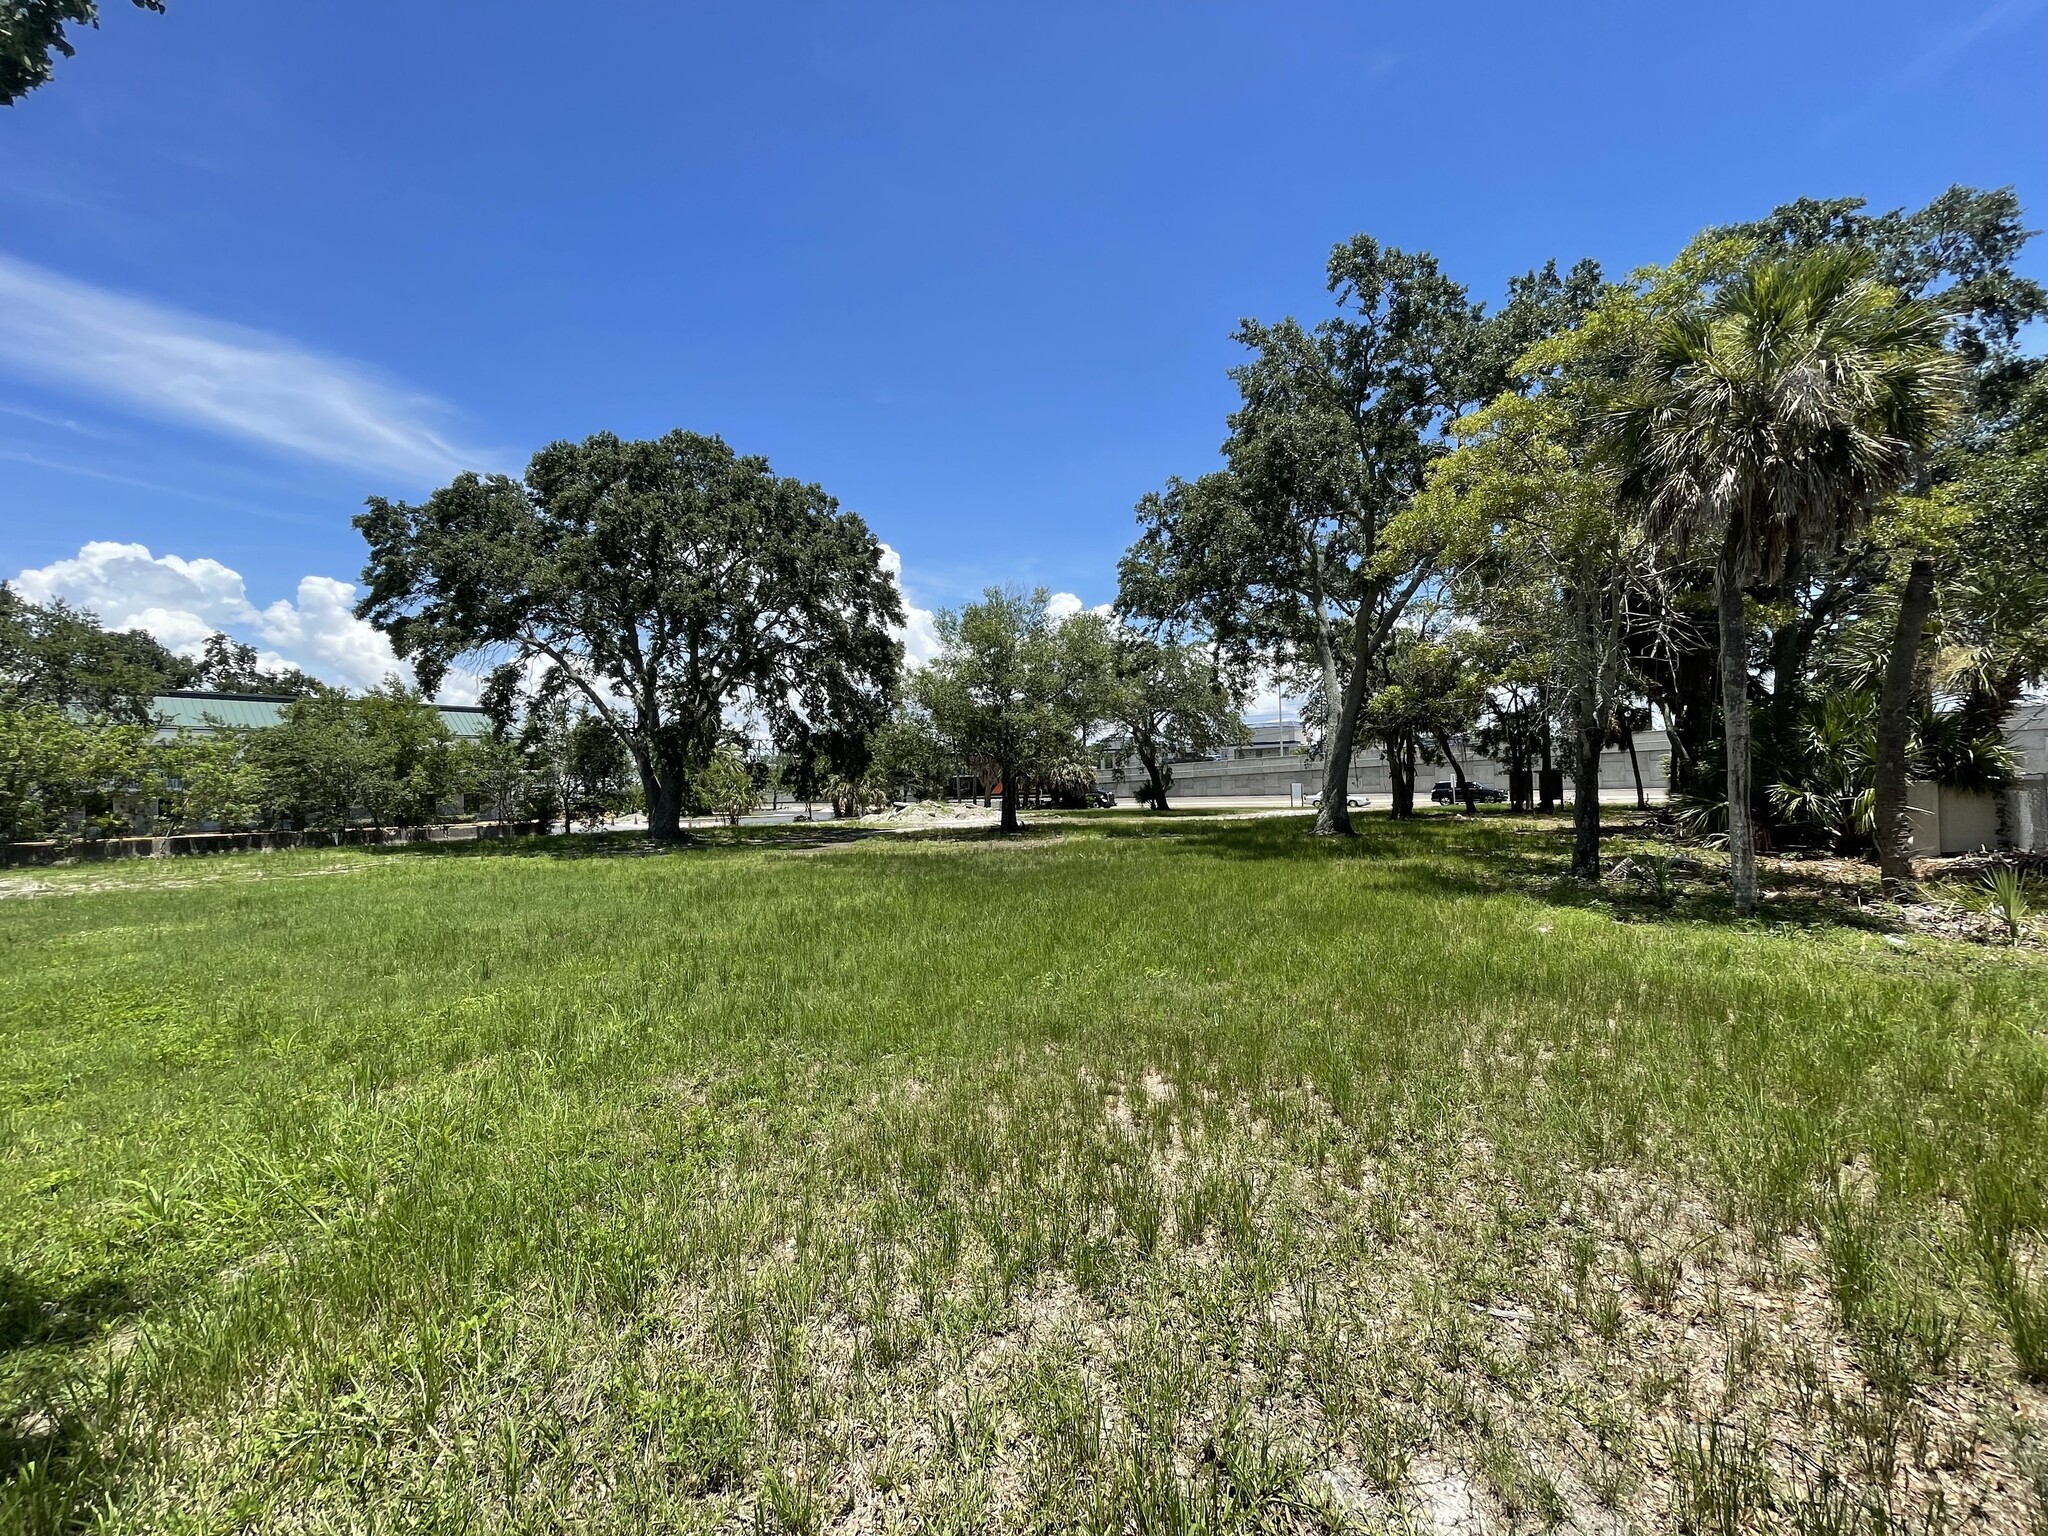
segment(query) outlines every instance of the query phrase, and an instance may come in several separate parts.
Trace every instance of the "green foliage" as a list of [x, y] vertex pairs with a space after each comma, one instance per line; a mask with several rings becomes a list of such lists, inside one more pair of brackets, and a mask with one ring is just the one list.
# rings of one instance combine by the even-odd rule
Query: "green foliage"
[[2009, 941], [2016, 946], [2019, 942], [2031, 911], [2031, 891], [2024, 871], [2014, 866], [2005, 865], [1988, 872], [1983, 881], [1987, 907], [2005, 926]]
[[1942, 316], [1928, 305], [1904, 299], [1874, 278], [1870, 257], [1854, 251], [1828, 248], [1746, 266], [1722, 284], [1704, 306], [1669, 317], [1654, 329], [1633, 385], [1617, 399], [1610, 423], [1629, 489], [1644, 498], [1654, 525], [1675, 539], [1699, 537], [1733, 549], [1738, 580], [1773, 579], [1794, 544], [1815, 554], [1831, 551], [1877, 498], [1897, 489], [1953, 416], [1960, 369], [1941, 345]]
[[1787, 820], [1813, 828], [1839, 852], [1859, 848], [1871, 831], [1874, 808], [1874, 774], [1876, 750], [1876, 701], [1869, 693], [1832, 692], [1812, 704], [1802, 725], [1801, 777], [1796, 782], [1780, 782], [1770, 787], [1771, 803]]
[[558, 697], [535, 701], [523, 720], [517, 745], [531, 775], [530, 804], [534, 815], [545, 822], [560, 818], [566, 830], [577, 821], [595, 827], [641, 803], [631, 761], [623, 744], [605, 720]]
[[442, 802], [458, 790], [459, 770], [453, 739], [437, 713], [417, 695], [394, 682], [361, 698], [331, 692], [293, 700], [277, 726], [249, 735], [248, 750], [262, 782], [266, 813], [298, 828], [326, 831], [342, 830], [360, 816], [377, 828], [421, 825], [437, 818]]
[[1003, 786], [1002, 828], [1017, 830], [1017, 808], [1025, 779], [1044, 781], [1072, 774], [1081, 730], [1096, 715], [1100, 682], [1100, 633], [1075, 620], [1063, 626], [1049, 612], [1044, 588], [1030, 594], [991, 587], [980, 602], [938, 614], [939, 653], [911, 679], [912, 696], [948, 755], [970, 765], [986, 782]]
[[261, 822], [270, 789], [251, 743], [251, 732], [221, 728], [204, 733], [181, 732], [175, 739], [159, 746], [165, 790], [159, 809], [165, 828], [189, 832], [208, 827], [235, 831]]
[[905, 705], [873, 737], [870, 777], [894, 795], [915, 799], [939, 797], [960, 768], [959, 760], [950, 754], [927, 713], [914, 705]]
[[2014, 264], [2031, 235], [2011, 187], [1987, 191], [1956, 185], [1919, 210], [1893, 209], [1878, 215], [1865, 213], [1865, 199], [1800, 199], [1775, 209], [1765, 220], [1733, 226], [1719, 233], [1755, 243], [1766, 258], [1777, 253], [1842, 248], [1868, 253], [1881, 280], [1908, 297], [1936, 299], [1950, 326], [1950, 344], [1975, 375], [1981, 407], [1996, 409], [2007, 388], [2028, 372], [2016, 348], [2024, 325], [2048, 312], [2048, 292], [2036, 281], [2017, 273]]
[[757, 808], [759, 801], [758, 789], [744, 754], [738, 746], [728, 742], [721, 744], [693, 779], [692, 788], [701, 809], [737, 825], [742, 817]]
[[1434, 762], [1437, 745], [1454, 736], [1466, 734], [1476, 721], [1483, 695], [1482, 680], [1470, 669], [1460, 648], [1426, 639], [1417, 631], [1398, 631], [1377, 672], [1376, 683], [1359, 723], [1363, 733], [1383, 745], [1395, 778], [1394, 814], [1401, 818], [1413, 812], [1414, 766], [1417, 758]]
[[751, 1424], [746, 1405], [697, 1372], [685, 1370], [669, 1376], [651, 1388], [628, 1384], [621, 1406], [626, 1419], [646, 1435], [648, 1452], [692, 1495], [714, 1494], [736, 1486], [746, 1467]]
[[552, 813], [553, 806], [540, 775], [519, 741], [496, 729], [484, 737], [452, 742], [454, 786], [465, 798], [473, 800], [478, 814], [499, 821], [512, 821], [534, 816], [536, 812]]
[[417, 506], [372, 497], [356, 524], [371, 548], [359, 614], [386, 631], [430, 692], [459, 656], [496, 661], [487, 696], [494, 710], [509, 716], [518, 701], [577, 696], [629, 751], [645, 792], [651, 836], [674, 839], [692, 775], [710, 762], [728, 709], [751, 708], [788, 751], [823, 737], [864, 739], [889, 715], [901, 652], [888, 627], [903, 620], [900, 600], [870, 530], [817, 486], [774, 475], [764, 458], [738, 456], [718, 438], [677, 431], [654, 441], [626, 442], [610, 434], [551, 445], [533, 457], [524, 479], [464, 474]]
[[254, 647], [217, 632], [206, 639], [200, 660], [194, 665], [184, 687], [212, 692], [233, 693], [304, 695], [321, 692], [326, 686], [298, 669], [289, 666], [276, 669], [264, 667]]
[[192, 663], [171, 653], [143, 631], [107, 632], [95, 616], [56, 601], [44, 606], [30, 602], [0, 582], [0, 704], [40, 705], [137, 724], [148, 721], [152, 697], [166, 689], [192, 686], [197, 670]]
[[1444, 453], [1443, 431], [1462, 411], [1507, 389], [1518, 354], [1581, 316], [1599, 288], [1598, 267], [1584, 261], [1561, 277], [1553, 263], [1516, 281], [1503, 311], [1491, 317], [1425, 253], [1403, 252], [1361, 234], [1332, 250], [1326, 280], [1338, 312], [1308, 329], [1295, 320], [1243, 323], [1236, 336], [1252, 355], [1231, 373], [1242, 397], [1225, 444], [1228, 470], [1191, 483], [1176, 479], [1138, 504], [1141, 533], [1119, 566], [1119, 608], [1165, 628], [1200, 634], [1240, 668], [1255, 658], [1319, 689], [1327, 742], [1321, 831], [1348, 831], [1344, 792], [1352, 746], [1373, 674], [1410, 607], [1442, 570], [1441, 538], [1429, 519], [1408, 515], [1432, 462]]
[[147, 727], [90, 720], [48, 705], [32, 704], [14, 708], [0, 707], [0, 843], [52, 839], [62, 843], [124, 833], [158, 788], [159, 766], [151, 749], [151, 734]]
[[[1209, 756], [1249, 735], [1241, 716], [1243, 688], [1218, 667], [1212, 652], [1196, 645], [1165, 642], [1095, 620], [1102, 653], [1098, 664], [1100, 679], [1094, 711], [1115, 733], [1104, 744], [1104, 752], [1120, 758], [1135, 755], [1146, 776], [1141, 802], [1164, 810], [1173, 761], [1180, 758]], [[1069, 620], [1071, 626], [1095, 621], [1089, 614]]]
[[[53, 53], [70, 59], [76, 50], [66, 30], [67, 24], [98, 28], [99, 14], [98, 0], [0, 0], [0, 105], [12, 105], [51, 78]], [[136, 8], [163, 13], [165, 0], [132, 0]]]
[[1877, 281], [1869, 253], [1851, 248], [1824, 247], [1750, 262], [1722, 281], [1706, 302], [1657, 321], [1605, 421], [1609, 450], [1623, 470], [1622, 492], [1642, 503], [1651, 531], [1682, 551], [1694, 539], [1719, 550], [1714, 581], [1718, 625], [1731, 880], [1738, 910], [1751, 911], [1759, 900], [1754, 848], [1748, 685], [1750, 642], [1745, 597], [1755, 582], [1777, 583], [1804, 563], [1831, 557], [1880, 499], [1897, 491], [1935, 446], [1955, 411], [1962, 370], [1942, 343], [1943, 316]]

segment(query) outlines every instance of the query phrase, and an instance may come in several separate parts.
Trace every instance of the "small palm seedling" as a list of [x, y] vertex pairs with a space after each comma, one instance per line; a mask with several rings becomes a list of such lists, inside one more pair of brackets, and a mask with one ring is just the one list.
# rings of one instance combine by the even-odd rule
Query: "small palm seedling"
[[1991, 914], [2004, 923], [2010, 944], [2018, 945], [2031, 908], [2029, 884], [2021, 870], [2013, 866], [2004, 866], [1993, 870], [1986, 876], [1983, 885], [1987, 895], [1986, 905]]
[[1650, 899], [1659, 909], [1668, 909], [1676, 904], [1677, 894], [1669, 858], [1653, 857], [1646, 860], [1648, 870]]

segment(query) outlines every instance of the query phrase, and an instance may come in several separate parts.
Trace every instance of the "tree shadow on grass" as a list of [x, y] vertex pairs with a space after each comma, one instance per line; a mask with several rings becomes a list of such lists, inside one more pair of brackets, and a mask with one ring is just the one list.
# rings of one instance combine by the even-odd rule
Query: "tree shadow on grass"
[[108, 1327], [135, 1314], [141, 1305], [125, 1282], [105, 1278], [67, 1289], [47, 1287], [13, 1266], [0, 1266], [0, 1482], [16, 1515], [26, 1515], [25, 1528], [68, 1528], [84, 1511], [103, 1502], [113, 1486], [113, 1472], [89, 1423], [70, 1404], [70, 1395], [61, 1390], [66, 1362], [74, 1352], [100, 1339]]
[[790, 824], [773, 826], [696, 828], [676, 842], [658, 842], [639, 832], [605, 832], [363, 845], [361, 851], [376, 856], [423, 856], [438, 859], [540, 859], [570, 861], [678, 856], [725, 850], [776, 848], [807, 849], [843, 845], [890, 834], [890, 829], [870, 827], [837, 827], [830, 824]]
[[1863, 901], [1876, 871], [1863, 883], [1827, 878], [1823, 872], [1778, 860], [1759, 860], [1760, 906], [1748, 915], [1736, 913], [1724, 861], [1693, 843], [1670, 843], [1653, 821], [1627, 821], [1602, 825], [1602, 843], [1644, 838], [1654, 846], [1623, 851], [1603, 846], [1603, 878], [1597, 882], [1575, 879], [1570, 872], [1571, 828], [1529, 828], [1534, 852], [1508, 871], [1504, 886], [1554, 906], [1604, 914], [1621, 923], [1740, 929], [1749, 932], [1788, 934], [1843, 930], [1893, 937], [1927, 932], [1904, 919], [1897, 907]]
[[98, 1337], [104, 1327], [139, 1310], [139, 1304], [125, 1281], [103, 1278], [67, 1290], [46, 1287], [13, 1266], [0, 1266], [0, 1361], [23, 1350], [74, 1346]]
[[[1518, 895], [1550, 906], [1603, 914], [1620, 923], [1719, 928], [1784, 935], [1841, 929], [1889, 937], [1922, 932], [1886, 905], [1864, 905], [1857, 890], [1795, 866], [1767, 865], [1762, 874], [1765, 900], [1755, 914], [1737, 915], [1726, 885], [1726, 868], [1694, 847], [1663, 845], [1658, 853], [1605, 851], [1606, 878], [1596, 883], [1571, 877], [1572, 829], [1568, 821], [1502, 812], [1421, 814], [1403, 823], [1370, 812], [1354, 818], [1355, 838], [1317, 838], [1309, 835], [1309, 816], [1236, 819], [1142, 814], [1096, 824], [1094, 830], [1104, 838], [1170, 841], [1192, 852], [1224, 860], [1355, 861], [1371, 867], [1376, 880], [1424, 896]], [[1656, 835], [1655, 828], [1637, 819], [1619, 819], [1602, 826], [1603, 844]]]

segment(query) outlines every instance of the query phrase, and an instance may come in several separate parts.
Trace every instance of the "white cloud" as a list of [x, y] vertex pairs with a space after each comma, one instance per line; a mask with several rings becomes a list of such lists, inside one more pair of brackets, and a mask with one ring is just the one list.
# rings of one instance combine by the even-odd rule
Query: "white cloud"
[[[108, 629], [144, 629], [172, 650], [194, 656], [216, 630], [257, 646], [267, 665], [291, 664], [327, 681], [359, 689], [375, 687], [392, 673], [410, 679], [410, 670], [395, 655], [386, 636], [352, 614], [356, 588], [332, 577], [309, 575], [300, 579], [293, 599], [280, 598], [260, 608], [250, 600], [242, 575], [217, 561], [154, 554], [144, 545], [95, 540], [84, 545], [75, 557], [21, 572], [13, 581], [16, 590], [37, 603], [58, 599], [96, 613]], [[444, 702], [463, 702], [475, 697], [476, 679], [452, 673], [439, 695]]]
[[316, 354], [274, 335], [200, 317], [88, 284], [0, 255], [0, 364], [39, 381], [115, 401], [140, 412], [349, 467], [440, 480], [490, 457], [452, 444], [433, 424], [448, 414], [441, 403], [383, 380], [358, 364]]
[[1111, 618], [1114, 614], [1113, 604], [1105, 603], [1092, 606], [1085, 605], [1077, 595], [1067, 592], [1056, 592], [1049, 595], [1047, 602], [1047, 613], [1054, 624], [1059, 624], [1084, 611], [1102, 618]]
[[883, 568], [895, 582], [903, 601], [906, 617], [906, 624], [895, 631], [896, 638], [904, 644], [907, 663], [912, 666], [922, 666], [938, 653], [940, 644], [933, 610], [918, 607], [911, 603], [902, 583], [902, 562], [900, 554], [884, 542], [881, 546]]

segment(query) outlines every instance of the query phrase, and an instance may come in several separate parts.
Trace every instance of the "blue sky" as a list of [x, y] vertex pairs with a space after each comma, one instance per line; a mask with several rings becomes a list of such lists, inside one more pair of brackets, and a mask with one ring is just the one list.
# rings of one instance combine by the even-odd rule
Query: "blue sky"
[[[535, 0], [350, 0], [346, 6], [179, 0], [161, 17], [106, 0], [107, 17], [45, 89], [0, 114], [0, 572], [180, 642], [217, 623], [342, 681], [370, 681], [389, 658], [345, 617], [363, 551], [348, 521], [368, 493], [417, 497], [463, 466], [517, 469], [542, 442], [595, 431], [708, 430], [834, 492], [900, 554], [911, 599], [931, 608], [1011, 580], [1107, 601], [1142, 491], [1215, 464], [1239, 316], [1319, 313], [1326, 250], [1355, 231], [1434, 252], [1482, 297], [1544, 258], [1595, 255], [1612, 270], [1668, 257], [1696, 230], [1805, 194], [1917, 205], [1955, 182], [2016, 186], [2038, 221], [2048, 209], [2048, 119], [2038, 83], [2048, 39], [2043, 0], [1652, 5], [1086, 4], [542, 4]], [[2048, 278], [2048, 241], [2025, 264]]]

